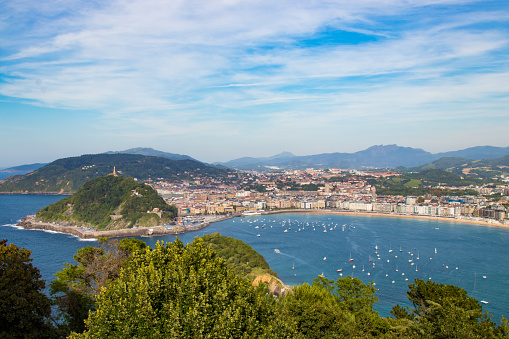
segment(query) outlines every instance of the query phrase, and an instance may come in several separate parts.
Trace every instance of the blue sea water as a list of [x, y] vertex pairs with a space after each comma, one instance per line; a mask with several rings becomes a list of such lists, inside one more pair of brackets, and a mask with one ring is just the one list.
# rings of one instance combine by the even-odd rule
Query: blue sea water
[[[509, 294], [506, 289], [509, 273], [509, 229], [441, 221], [370, 216], [287, 213], [231, 219], [215, 223], [203, 230], [177, 235], [185, 243], [191, 242], [195, 237], [216, 232], [243, 240], [264, 256], [272, 268], [287, 285], [310, 282], [320, 274], [330, 279], [351, 275], [359, 278], [365, 282], [375, 281], [379, 301], [374, 307], [383, 316], [390, 316], [389, 310], [396, 304], [409, 305], [405, 293], [415, 278], [428, 279], [445, 284], [454, 284], [466, 290], [471, 297], [489, 302], [482, 307], [493, 315], [493, 320], [499, 322], [501, 315], [509, 316]], [[72, 262], [77, 249], [95, 244], [66, 234], [20, 229], [13, 226], [25, 215], [34, 213], [41, 208], [62, 198], [61, 196], [17, 195], [0, 195], [0, 238], [32, 251], [33, 264], [40, 269], [44, 279], [49, 281], [65, 262]], [[152, 247], [157, 241], [174, 241], [177, 236], [140, 237]]]

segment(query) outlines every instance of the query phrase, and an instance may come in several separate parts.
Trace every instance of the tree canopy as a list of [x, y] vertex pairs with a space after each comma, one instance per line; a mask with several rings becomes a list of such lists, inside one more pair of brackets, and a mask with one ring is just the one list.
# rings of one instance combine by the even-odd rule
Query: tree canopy
[[[131, 178], [110, 175], [97, 178], [84, 184], [82, 188], [72, 195], [43, 208], [36, 213], [37, 218], [46, 221], [81, 223], [94, 226], [102, 229], [107, 227], [116, 228], [132, 227], [137, 224], [143, 224], [150, 219], [155, 219], [156, 225], [171, 221], [177, 214], [176, 208], [167, 204], [150, 186], [137, 182]], [[164, 213], [160, 217], [153, 213], [146, 213], [152, 211], [155, 207]], [[112, 220], [111, 215], [118, 215], [120, 219]], [[146, 225], [153, 226], [151, 223]]]
[[127, 265], [121, 272], [119, 278], [111, 283], [107, 289], [103, 289], [97, 299], [96, 310], [92, 312], [86, 321], [87, 329], [83, 334], [74, 334], [72, 338], [113, 337], [138, 337], [163, 338], [170, 337], [193, 338], [260, 337], [265, 335], [272, 336], [290, 331], [282, 323], [278, 323], [274, 300], [263, 286], [254, 289], [247, 279], [238, 276], [228, 269], [224, 260], [199, 238], [185, 247], [178, 238], [174, 243], [157, 243], [153, 250], [148, 249], [135, 253]]
[[56, 336], [56, 331], [50, 323], [51, 309], [50, 300], [43, 292], [45, 285], [45, 281], [41, 279], [41, 275], [38, 269], [32, 265], [31, 251], [24, 248], [20, 248], [13, 244], [7, 245], [7, 240], [0, 241], [0, 338], [50, 338]]

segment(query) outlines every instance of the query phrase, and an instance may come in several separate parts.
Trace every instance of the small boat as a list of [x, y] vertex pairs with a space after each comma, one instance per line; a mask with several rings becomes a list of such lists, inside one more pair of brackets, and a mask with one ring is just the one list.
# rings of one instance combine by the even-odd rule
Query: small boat
[[350, 257], [349, 261], [353, 261], [355, 260], [351, 257], [351, 253], [350, 252]]
[[258, 234], [257, 233], [257, 237], [260, 237], [262, 235]]
[[479, 301], [484, 304], [488, 304], [490, 302], [483, 300]]
[[275, 249], [274, 252], [279, 254], [280, 252], [280, 250], [279, 249]]
[[293, 271], [295, 269], [294, 264], [293, 262], [292, 269]]
[[393, 251], [391, 247], [391, 243], [390, 242], [390, 246], [389, 253], [391, 253]]
[[354, 265], [351, 267], [354, 269], [357, 267]]
[[289, 231], [287, 230], [286, 228], [284, 231], [285, 233]]
[[338, 274], [340, 272], [342, 272], [342, 269], [337, 269]]
[[435, 247], [435, 254], [437, 254], [437, 249]]
[[326, 258], [326, 257], [324, 257], [323, 259], [325, 262]]
[[363, 267], [362, 272], [364, 272], [365, 271], [364, 266], [363, 264]]

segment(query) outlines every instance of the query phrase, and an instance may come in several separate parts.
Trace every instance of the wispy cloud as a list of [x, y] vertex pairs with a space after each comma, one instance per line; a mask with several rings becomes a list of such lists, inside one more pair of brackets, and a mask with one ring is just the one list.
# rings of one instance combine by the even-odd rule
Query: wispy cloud
[[295, 129], [305, 130], [311, 120], [326, 124], [366, 117], [381, 120], [390, 117], [419, 121], [428, 109], [437, 120], [447, 116], [441, 111], [475, 114], [474, 106], [488, 115], [500, 116], [507, 107], [507, 65], [504, 61], [509, 57], [509, 6], [501, 6], [499, 2], [447, 0], [319, 1], [201, 1], [179, 0], [167, 2], [155, 0], [110, 1], [21, 1], [3, 2], [0, 7], [0, 94], [9, 98], [47, 107], [100, 111], [106, 120], [125, 119], [123, 123], [155, 133], [176, 135], [196, 131], [210, 135], [220, 126], [232, 126], [254, 117], [270, 122], [277, 128], [290, 120]]

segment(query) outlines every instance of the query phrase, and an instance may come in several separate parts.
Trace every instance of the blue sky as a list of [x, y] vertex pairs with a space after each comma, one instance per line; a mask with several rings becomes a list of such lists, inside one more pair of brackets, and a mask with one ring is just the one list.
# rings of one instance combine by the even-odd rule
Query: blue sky
[[140, 147], [150, 147], [167, 152], [185, 154], [206, 162], [224, 161], [243, 156], [269, 156], [285, 151], [300, 155], [334, 152], [355, 152], [376, 144], [395, 144], [423, 149], [434, 153], [482, 145], [509, 146], [509, 5], [508, 1], [414, 0], [316, 0], [200, 1], [123, 0], [119, 1], [17, 0], [0, 2], [0, 167], [51, 161], [63, 157]]

